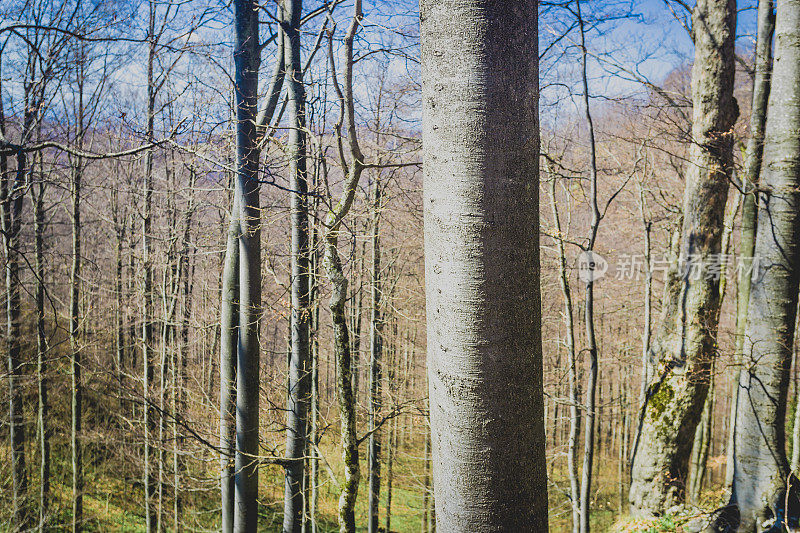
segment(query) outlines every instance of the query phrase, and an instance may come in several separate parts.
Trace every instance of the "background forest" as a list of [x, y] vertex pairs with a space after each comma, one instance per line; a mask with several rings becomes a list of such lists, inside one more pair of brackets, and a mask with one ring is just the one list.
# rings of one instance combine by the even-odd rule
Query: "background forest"
[[[233, 531], [234, 471], [253, 472], [259, 531], [435, 531], [428, 402], [423, 225], [419, 6], [413, 0], [277, 0], [224, 2], [191, 0], [3, 0], [0, 4], [0, 200], [4, 319], [0, 436], [0, 531]], [[678, 253], [693, 134], [693, 5], [679, 0], [567, 0], [540, 3], [538, 12], [542, 348], [550, 531], [678, 531], [726, 501], [733, 478], [731, 454], [741, 347], [753, 261], [755, 196], [749, 186], [759, 74], [756, 45], [762, 31], [757, 9], [773, 12], [773, 2], [735, 1], [731, 91], [739, 112], [728, 117], [734, 170], [722, 193], [715, 294], [719, 301], [712, 359], [693, 434], [680, 436], [690, 467], [682, 484], [689, 505], [672, 507], [655, 519], [628, 519], [633, 456], [653, 454], [641, 405], [667, 408], [648, 387], [662, 370], [651, 357]], [[794, 364], [787, 388], [786, 447], [793, 469], [800, 464], [799, 370]], [[258, 423], [260, 432], [244, 434], [247, 462], [234, 452], [236, 417]], [[585, 279], [587, 257], [602, 266]]]

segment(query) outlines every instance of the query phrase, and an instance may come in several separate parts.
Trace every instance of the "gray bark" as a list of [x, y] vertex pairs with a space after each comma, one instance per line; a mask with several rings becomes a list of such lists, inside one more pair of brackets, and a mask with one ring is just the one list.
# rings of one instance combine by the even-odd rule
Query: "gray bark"
[[259, 326], [261, 310], [261, 258], [259, 186], [258, 173], [260, 153], [258, 147], [256, 123], [260, 54], [258, 5], [254, 0], [234, 0], [235, 45], [234, 50], [235, 76], [236, 141], [236, 194], [239, 199], [239, 293], [238, 344], [236, 370], [236, 441], [235, 476], [234, 533], [245, 533], [256, 531], [258, 522], [259, 389]]
[[20, 151], [17, 155], [16, 177], [11, 183], [7, 176], [8, 169], [4, 157], [2, 172], [2, 209], [3, 241], [6, 258], [5, 273], [6, 307], [7, 380], [9, 392], [9, 442], [11, 449], [12, 512], [13, 519], [12, 528], [23, 530], [27, 527], [29, 518], [27, 506], [28, 479], [27, 475], [25, 447], [26, 441], [22, 397], [19, 387], [22, 374], [19, 315], [20, 308], [19, 254], [18, 250], [23, 202], [23, 190], [27, 177], [27, 161], [25, 153]]
[[538, 248], [538, 104], [537, 1], [422, 0], [420, 7], [422, 47], [425, 241], [429, 388], [437, 529], [443, 532], [546, 531], [548, 517], [543, 409]]
[[640, 387], [639, 406], [641, 410], [645, 404], [647, 388], [652, 378], [652, 367], [649, 354], [652, 334], [652, 286], [653, 276], [651, 256], [651, 243], [652, 221], [648, 219], [646, 212], [646, 204], [643, 185], [639, 183], [639, 205], [644, 231], [644, 260], [645, 266], [644, 309], [644, 320], [642, 338], [642, 375]]
[[35, 245], [35, 290], [37, 345], [38, 408], [39, 451], [40, 455], [39, 531], [46, 531], [50, 502], [50, 439], [51, 435], [49, 405], [49, 388], [47, 358], [47, 341], [45, 329], [45, 295], [44, 278], [45, 274], [44, 253], [44, 234], [45, 228], [44, 211], [44, 203], [45, 181], [40, 179], [37, 185], [32, 191], [33, 204]]
[[633, 463], [629, 499], [633, 516], [661, 515], [673, 506], [684, 501], [689, 459], [695, 430], [700, 418], [708, 387], [711, 363], [716, 354], [716, 337], [719, 305], [718, 278], [704, 275], [703, 267], [720, 251], [724, 213], [732, 170], [732, 128], [738, 113], [733, 94], [736, 0], [699, 0], [693, 12], [693, 35], [695, 43], [695, 59], [692, 72], [693, 117], [691, 156], [684, 197], [679, 269], [670, 278], [659, 331], [651, 348], [651, 359], [655, 361], [654, 382], [649, 386], [640, 437]]
[[[329, 307], [333, 326], [334, 350], [337, 379], [337, 396], [340, 414], [342, 456], [345, 470], [338, 506], [339, 533], [355, 533], [355, 506], [361, 474], [358, 451], [359, 442], [356, 433], [356, 407], [352, 374], [353, 369], [349, 328], [345, 310], [348, 291], [348, 281], [344, 274], [337, 247], [340, 228], [352, 205], [360, 178], [364, 168], [364, 158], [359, 145], [355, 122], [353, 87], [353, 48], [354, 38], [363, 16], [361, 0], [355, 0], [352, 19], [343, 41], [345, 51], [344, 74], [344, 90], [339, 86], [333, 51], [333, 34], [329, 34], [328, 49], [333, 85], [339, 101], [341, 113], [335, 127], [341, 165], [347, 176], [345, 186], [338, 200], [325, 217], [324, 254], [324, 266], [332, 287]], [[349, 165], [344, 154], [344, 137], [342, 133], [343, 123], [347, 128], [347, 142], [350, 158]]]
[[373, 199], [371, 227], [372, 252], [371, 279], [370, 359], [370, 393], [369, 426], [370, 435], [368, 457], [369, 479], [368, 524], [368, 533], [378, 533], [381, 477], [381, 431], [375, 426], [382, 407], [382, 384], [383, 372], [382, 367], [383, 337], [382, 333], [383, 319], [381, 311], [382, 287], [381, 283], [380, 222], [381, 190], [380, 180], [376, 177], [373, 187]]
[[83, 517], [83, 471], [81, 434], [82, 430], [82, 372], [81, 349], [78, 338], [80, 322], [79, 313], [81, 257], [81, 235], [80, 202], [82, 170], [80, 162], [76, 162], [72, 172], [72, 263], [70, 273], [70, 291], [69, 336], [71, 355], [71, 365], [72, 425], [71, 429], [72, 475], [72, 529], [73, 533], [81, 532]]
[[[772, 43], [775, 23], [773, 0], [760, 0], [758, 5], [757, 28], [757, 38], [754, 69], [755, 72], [750, 123], [750, 136], [747, 146], [742, 177], [743, 205], [742, 209], [740, 243], [740, 260], [744, 275], [740, 275], [738, 282], [736, 321], [735, 354], [736, 362], [740, 364], [745, 338], [745, 331], [751, 287], [751, 277], [749, 273], [752, 267], [754, 250], [757, 215], [756, 191], [761, 170], [767, 103], [770, 91], [772, 60]], [[726, 452], [727, 456], [725, 486], [730, 487], [733, 482], [736, 426], [736, 413], [738, 405], [739, 392], [740, 366], [734, 366], [735, 377], [732, 389], [730, 419]]]
[[290, 160], [291, 218], [291, 353], [289, 369], [289, 388], [287, 412], [287, 420], [284, 515], [283, 528], [284, 533], [300, 533], [302, 529], [304, 498], [303, 492], [304, 458], [306, 454], [311, 382], [309, 285], [309, 235], [307, 194], [305, 90], [303, 84], [303, 74], [300, 55], [301, 51], [300, 23], [302, 7], [302, 0], [286, 0], [285, 5], [285, 34], [287, 93], [290, 125], [288, 147]]
[[[234, 191], [227, 237], [227, 243], [223, 266], [220, 344], [220, 450], [222, 521], [222, 532], [232, 533], [234, 527], [235, 475], [234, 459], [236, 450], [235, 438], [237, 393], [236, 388], [238, 339], [239, 335], [239, 268], [239, 241], [241, 230], [239, 219], [241, 212], [241, 199], [238, 193], [239, 189], [234, 184]], [[264, 106], [257, 116], [259, 131], [263, 138], [266, 128], [272, 120], [284, 79], [285, 67], [284, 40], [279, 33], [275, 68], [273, 72]]]
[[[84, 488], [82, 450], [82, 407], [83, 395], [82, 372], [82, 355], [79, 337], [80, 315], [81, 243], [81, 193], [83, 170], [83, 163], [80, 157], [72, 160], [71, 177], [72, 257], [69, 282], [70, 286], [69, 297], [69, 340], [71, 355], [71, 425], [72, 495], [72, 532], [77, 533], [83, 529], [83, 494]], [[77, 106], [75, 110], [77, 119], [76, 130], [78, 147], [81, 148], [84, 132], [84, 69], [85, 51], [80, 49], [81, 58], [77, 62]]]
[[785, 452], [785, 420], [800, 270], [800, 192], [800, 57], [800, 0], [785, 0], [778, 3], [775, 34], [775, 55], [766, 124], [755, 249], [759, 271], [752, 283], [740, 379], [736, 425], [733, 486], [730, 503], [738, 505], [741, 522], [738, 531], [751, 532], [767, 520], [774, 519], [778, 528], [785, 517], [784, 496], [789, 467]]
[[227, 245], [223, 268], [221, 318], [220, 367], [220, 450], [222, 522], [221, 532], [232, 533], [234, 525], [234, 496], [235, 492], [234, 481], [235, 477], [234, 460], [236, 447], [235, 440], [236, 373], [238, 337], [239, 297], [239, 202], [238, 197], [234, 194], [227, 239]]
[[392, 505], [393, 487], [393, 473], [397, 444], [397, 430], [398, 418], [394, 417], [390, 423], [389, 437], [388, 441], [387, 460], [386, 490], [387, 496], [385, 510], [385, 525], [384, 532], [391, 532]]
[[[309, 454], [310, 470], [309, 476], [310, 492], [308, 508], [308, 517], [311, 533], [317, 533], [318, 528], [317, 521], [319, 490], [319, 457], [317, 447], [321, 437], [319, 429], [319, 410], [320, 402], [319, 377], [320, 353], [319, 348], [320, 314], [319, 305], [319, 266], [318, 235], [317, 226], [315, 225], [310, 235], [311, 239], [310, 250], [312, 250], [311, 261], [310, 297], [311, 313], [311, 347], [312, 369], [310, 431], [309, 436], [312, 447]], [[313, 203], [314, 220], [316, 219], [319, 205], [319, 196], [315, 196]]]
[[[594, 321], [594, 281], [592, 277], [586, 282], [584, 315], [588, 358], [588, 378], [585, 392], [586, 396], [583, 463], [581, 474], [580, 497], [580, 533], [590, 533], [590, 517], [591, 489], [595, 448], [595, 433], [598, 426], [596, 400], [598, 377], [598, 349]], [[580, 0], [576, 0], [576, 11], [580, 32], [581, 54], [581, 76], [583, 91], [584, 114], [589, 138], [589, 163], [591, 222], [591, 229], [587, 251], [591, 254], [596, 241], [601, 216], [599, 211], [597, 197], [598, 193], [596, 147], [593, 120], [590, 107], [587, 68], [587, 51], [585, 43], [585, 31]]]
[[[155, 428], [155, 411], [152, 406], [150, 396], [154, 374], [151, 319], [152, 315], [153, 268], [151, 258], [152, 200], [154, 182], [153, 173], [153, 149], [149, 149], [145, 154], [144, 167], [144, 201], [142, 221], [142, 268], [143, 272], [142, 309], [142, 329], [141, 334], [142, 344], [143, 392], [144, 462], [143, 481], [145, 492], [145, 512], [147, 533], [155, 532], [157, 519], [153, 499], [155, 492], [155, 482], [151, 462], [152, 448], [151, 444], [152, 434]], [[155, 26], [156, 8], [154, 0], [150, 0], [148, 4], [149, 12], [147, 76], [147, 113], [146, 140], [151, 143], [154, 139], [155, 101], [157, 91], [155, 86], [154, 69], [156, 58], [157, 39]]]
[[556, 182], [553, 174], [550, 189], [551, 202], [558, 255], [559, 275], [559, 280], [564, 302], [564, 313], [566, 325], [566, 337], [568, 364], [569, 414], [570, 418], [567, 449], [567, 466], [570, 485], [570, 500], [572, 511], [572, 533], [578, 533], [580, 526], [580, 497], [577, 464], [576, 459], [576, 449], [580, 423], [579, 396], [577, 380], [577, 369], [573, 306], [570, 286], [568, 278], [566, 256], [562, 228], [556, 195]]

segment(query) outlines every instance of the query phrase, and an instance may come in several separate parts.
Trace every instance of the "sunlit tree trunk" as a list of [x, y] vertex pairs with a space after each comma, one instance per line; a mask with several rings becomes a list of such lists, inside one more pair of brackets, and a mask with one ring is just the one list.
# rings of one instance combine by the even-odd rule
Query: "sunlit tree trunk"
[[371, 299], [370, 306], [370, 387], [369, 429], [370, 433], [368, 457], [369, 478], [368, 533], [378, 533], [381, 478], [381, 431], [376, 426], [382, 408], [383, 354], [383, 343], [381, 303], [382, 292], [381, 275], [380, 226], [381, 183], [377, 176], [371, 189], [373, 190], [371, 224], [372, 258], [370, 270]]
[[556, 177], [551, 174], [550, 197], [554, 224], [556, 245], [558, 254], [559, 281], [564, 302], [564, 314], [566, 326], [567, 367], [569, 402], [569, 428], [567, 448], [567, 467], [570, 486], [570, 502], [572, 510], [572, 533], [578, 533], [580, 526], [580, 499], [578, 475], [576, 459], [576, 449], [580, 422], [579, 397], [576, 368], [577, 367], [575, 342], [574, 313], [571, 292], [568, 275], [564, 238], [556, 193]]
[[738, 531], [751, 532], [770, 519], [780, 528], [784, 520], [797, 521], [797, 502], [793, 500], [788, 511], [784, 506], [789, 467], [785, 452], [785, 420], [800, 272], [800, 163], [800, 59], [800, 0], [783, 0], [778, 3], [775, 33], [775, 56], [766, 122], [758, 215], [754, 255], [758, 258], [758, 272], [752, 283], [740, 379], [735, 438], [734, 470], [731, 503], [738, 505], [741, 522]]
[[[84, 485], [82, 440], [83, 396], [82, 369], [82, 349], [79, 338], [81, 318], [80, 313], [81, 269], [82, 264], [81, 251], [81, 199], [84, 164], [81, 158], [77, 157], [71, 161], [71, 191], [72, 259], [69, 282], [70, 287], [69, 306], [69, 341], [71, 353], [70, 365], [71, 383], [71, 455], [72, 465], [72, 532], [77, 533], [83, 528], [83, 497]], [[81, 148], [84, 135], [84, 86], [85, 82], [84, 63], [86, 59], [85, 51], [79, 46], [79, 56], [76, 62], [77, 99], [75, 112], [77, 121], [76, 126], [77, 146]]]
[[261, 220], [258, 172], [260, 153], [258, 147], [256, 123], [260, 53], [258, 4], [253, 0], [234, 0], [235, 34], [234, 60], [235, 64], [236, 152], [236, 193], [239, 199], [239, 306], [237, 366], [235, 486], [234, 529], [235, 533], [248, 533], [257, 530], [258, 518], [259, 395], [259, 327], [261, 308]]
[[235, 437], [236, 417], [235, 409], [236, 403], [236, 375], [238, 338], [239, 298], [239, 197], [234, 195], [231, 211], [223, 270], [222, 283], [220, 360], [220, 451], [222, 520], [221, 529], [222, 533], [233, 533], [234, 515], [235, 479], [234, 460], [236, 449]]
[[38, 401], [38, 421], [40, 461], [39, 526], [40, 531], [46, 531], [49, 516], [50, 500], [50, 451], [51, 427], [50, 423], [49, 384], [47, 357], [47, 339], [45, 329], [45, 284], [44, 233], [45, 229], [44, 204], [45, 182], [40, 178], [32, 190], [34, 222], [35, 270], [35, 286], [34, 293], [36, 309], [37, 355]]
[[[152, 202], [154, 182], [153, 148], [145, 152], [144, 169], [144, 201], [142, 219], [142, 327], [141, 335], [142, 343], [143, 404], [142, 409], [144, 433], [144, 469], [143, 476], [146, 528], [147, 533], [156, 532], [157, 522], [155, 504], [153, 500], [156, 489], [152, 461], [152, 440], [155, 427], [155, 411], [152, 405], [151, 394], [152, 382], [154, 378], [152, 320], [153, 313], [152, 304], [153, 280], [152, 249]], [[149, 12], [147, 78], [147, 111], [146, 140], [151, 143], [154, 139], [156, 91], [154, 75], [156, 57], [155, 0], [148, 0]]]
[[[584, 309], [584, 320], [588, 359], [588, 375], [585, 393], [584, 449], [580, 488], [580, 533], [590, 533], [591, 491], [595, 450], [595, 435], [598, 425], [597, 391], [599, 370], [598, 363], [598, 347], [595, 330], [594, 307], [594, 278], [590, 275], [586, 281]], [[581, 0], [576, 0], [576, 11], [580, 33], [581, 55], [581, 77], [583, 92], [583, 111], [589, 139], [589, 164], [591, 223], [589, 241], [585, 252], [592, 255], [596, 241], [601, 217], [598, 205], [598, 185], [596, 147], [593, 118], [591, 111], [587, 69], [588, 53], [585, 42], [585, 24], [581, 11]]]
[[705, 274], [703, 268], [720, 254], [723, 221], [732, 168], [732, 128], [738, 113], [733, 94], [736, 0], [700, 0], [694, 9], [693, 26], [695, 57], [692, 74], [693, 122], [690, 163], [684, 193], [683, 222], [678, 273], [671, 278], [660, 329], [651, 348], [651, 358], [655, 363], [653, 383], [649, 385], [640, 440], [634, 457], [629, 501], [633, 515], [660, 515], [673, 506], [684, 501], [690, 454], [696, 427], [700, 419], [708, 388], [711, 363], [716, 354], [716, 338], [720, 300], [718, 292], [719, 279]]
[[[364, 168], [364, 157], [359, 145], [355, 122], [353, 87], [353, 50], [354, 40], [363, 16], [361, 0], [355, 0], [353, 10], [353, 16], [344, 38], [344, 88], [340, 87], [335, 65], [333, 47], [333, 35], [329, 34], [328, 53], [334, 87], [339, 101], [341, 112], [335, 127], [341, 165], [346, 176], [344, 188], [339, 198], [325, 217], [324, 254], [324, 268], [331, 285], [331, 294], [329, 306], [333, 328], [333, 349], [336, 372], [338, 406], [340, 413], [340, 430], [344, 477], [339, 498], [337, 513], [340, 533], [355, 533], [355, 506], [361, 474], [358, 450], [359, 443], [356, 432], [356, 405], [352, 375], [353, 371], [350, 335], [346, 313], [346, 302], [348, 295], [348, 280], [345, 276], [338, 250], [338, 238], [342, 223], [349, 212]], [[349, 164], [345, 155], [345, 142], [349, 149]], [[341, 130], [344, 124], [347, 129], [346, 139]]]
[[[747, 146], [742, 177], [743, 206], [742, 208], [739, 259], [741, 266], [738, 284], [736, 319], [735, 356], [739, 364], [744, 346], [747, 317], [751, 286], [750, 272], [753, 266], [753, 260], [757, 214], [756, 191], [761, 171], [767, 106], [770, 88], [772, 63], [772, 43], [775, 23], [773, 0], [759, 0], [757, 22], [757, 38], [754, 69], [755, 73], [750, 122], [750, 136]], [[730, 418], [726, 451], [727, 456], [725, 486], [730, 487], [733, 482], [736, 426], [736, 412], [738, 407], [740, 368], [737, 364], [734, 368], [734, 376], [731, 399]]]
[[306, 136], [306, 106], [301, 59], [301, 46], [300, 23], [302, 12], [302, 0], [286, 0], [285, 5], [285, 40], [287, 97], [290, 125], [288, 146], [290, 183], [291, 251], [291, 352], [289, 368], [289, 388], [287, 412], [287, 431], [283, 533], [300, 533], [303, 523], [304, 494], [302, 489], [308, 437], [308, 418], [311, 388], [310, 325], [311, 321], [309, 302], [309, 238]]
[[537, 1], [422, 0], [420, 7], [422, 48], [425, 250], [428, 346], [428, 368], [437, 530], [442, 532], [547, 531], [548, 514], [543, 411], [538, 221], [538, 82]]

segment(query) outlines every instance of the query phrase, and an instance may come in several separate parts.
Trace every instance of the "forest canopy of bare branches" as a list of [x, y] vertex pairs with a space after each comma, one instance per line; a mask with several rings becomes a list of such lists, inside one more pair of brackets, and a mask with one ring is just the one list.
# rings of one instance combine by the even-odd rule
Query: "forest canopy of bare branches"
[[800, 530], [800, 351], [796, 337], [800, 275], [800, 0], [26, 0], [0, 0], [0, 258], [2, 277], [0, 464], [0, 531], [425, 532], [776, 532]]

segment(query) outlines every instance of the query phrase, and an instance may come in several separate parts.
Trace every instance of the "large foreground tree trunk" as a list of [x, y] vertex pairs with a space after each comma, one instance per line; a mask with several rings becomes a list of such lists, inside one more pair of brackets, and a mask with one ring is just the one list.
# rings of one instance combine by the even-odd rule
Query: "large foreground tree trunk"
[[784, 495], [789, 469], [785, 451], [785, 416], [789, 383], [800, 268], [800, 151], [800, 0], [783, 0], [778, 3], [774, 64], [766, 125], [760, 200], [755, 249], [759, 261], [758, 274], [753, 281], [750, 298], [740, 381], [736, 426], [733, 486], [731, 502], [738, 505], [741, 521], [739, 531], [750, 533], [766, 520], [775, 519], [777, 528], [784, 519]]
[[543, 410], [538, 247], [538, 125], [537, 2], [532, 0], [423, 0], [420, 6], [423, 76], [423, 140], [425, 152], [425, 242], [429, 377], [437, 532], [546, 531], [548, 516]]
[[660, 515], [684, 500], [689, 461], [695, 430], [700, 418], [708, 388], [711, 363], [715, 355], [719, 303], [719, 278], [707, 275], [703, 270], [720, 252], [724, 214], [732, 168], [732, 128], [738, 113], [733, 94], [736, 0], [699, 0], [693, 14], [695, 57], [692, 74], [693, 117], [691, 157], [684, 196], [684, 218], [681, 236], [679, 267], [670, 279], [659, 333], [651, 348], [651, 359], [655, 361], [654, 382], [649, 385], [640, 440], [632, 467], [632, 482], [629, 494], [632, 515]]

